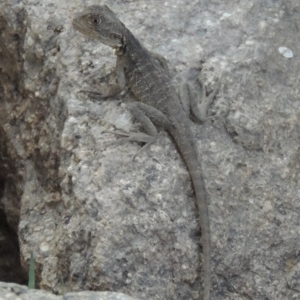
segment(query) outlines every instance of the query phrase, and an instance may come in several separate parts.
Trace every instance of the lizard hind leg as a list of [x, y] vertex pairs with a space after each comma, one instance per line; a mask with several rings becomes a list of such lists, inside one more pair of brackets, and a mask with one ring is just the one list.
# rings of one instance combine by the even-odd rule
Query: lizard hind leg
[[111, 144], [122, 144], [129, 141], [143, 142], [146, 143], [134, 156], [134, 158], [142, 152], [147, 149], [157, 140], [158, 133], [156, 127], [156, 125], [161, 127], [166, 128], [171, 125], [168, 118], [161, 112], [155, 108], [146, 104], [139, 102], [127, 103], [127, 107], [133, 115], [136, 120], [142, 125], [146, 133], [140, 132], [135, 132], [129, 133], [121, 131], [104, 131], [106, 132], [113, 133], [124, 137], [110, 143]]
[[183, 108], [187, 114], [192, 113], [192, 119], [196, 122], [203, 123], [207, 120], [212, 118], [216, 118], [218, 116], [207, 117], [209, 106], [214, 102], [215, 96], [218, 91], [220, 87], [221, 79], [217, 82], [212, 92], [208, 96], [207, 94], [206, 87], [198, 77], [198, 83], [200, 87], [200, 93], [195, 91], [195, 88], [190, 85], [190, 84], [186, 82], [181, 84], [179, 92], [181, 103]]
[[147, 149], [156, 141], [157, 137], [157, 135], [153, 136], [142, 132], [127, 132], [119, 130], [112, 131], [108, 130], [105, 130], [104, 133], [110, 133], [118, 135], [123, 136], [123, 137], [111, 142], [107, 143], [105, 147], [112, 145], [120, 145], [131, 141], [138, 142], [142, 142], [146, 144], [134, 155], [133, 159], [142, 152]]
[[179, 83], [179, 88], [178, 93], [180, 101], [181, 106], [185, 113], [188, 115], [190, 114], [191, 106], [190, 104], [191, 100], [190, 101], [191, 97], [190, 85], [186, 81]]
[[152, 107], [147, 105], [140, 102], [127, 103], [127, 107], [133, 115], [136, 120], [142, 125], [146, 133], [142, 132], [127, 132], [118, 130], [114, 131], [103, 131], [107, 133], [111, 133], [119, 135], [124, 137], [117, 140], [107, 144], [108, 145], [118, 145], [123, 144], [127, 142], [142, 142], [146, 144], [135, 154], [133, 159], [142, 152], [150, 147], [156, 141], [158, 133], [156, 127], [152, 121], [160, 123], [158, 121], [169, 122], [164, 114]]

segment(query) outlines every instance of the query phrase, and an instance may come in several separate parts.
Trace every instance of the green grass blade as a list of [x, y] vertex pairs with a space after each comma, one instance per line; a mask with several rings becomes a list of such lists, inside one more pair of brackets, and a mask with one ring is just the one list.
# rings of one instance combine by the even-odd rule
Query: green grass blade
[[29, 271], [29, 275], [28, 288], [33, 289], [35, 288], [35, 262], [33, 252], [31, 252], [30, 260]]

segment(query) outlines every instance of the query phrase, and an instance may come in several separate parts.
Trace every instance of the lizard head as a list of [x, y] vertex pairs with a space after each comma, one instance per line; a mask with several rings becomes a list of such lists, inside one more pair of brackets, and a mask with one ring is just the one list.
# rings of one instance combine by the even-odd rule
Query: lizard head
[[105, 5], [101, 6], [94, 5], [88, 7], [82, 12], [76, 15], [72, 23], [73, 27], [80, 32], [90, 37], [98, 39], [103, 43], [112, 47], [113, 48], [118, 48], [122, 47], [123, 37], [122, 33], [125, 28], [123, 24], [109, 8]]

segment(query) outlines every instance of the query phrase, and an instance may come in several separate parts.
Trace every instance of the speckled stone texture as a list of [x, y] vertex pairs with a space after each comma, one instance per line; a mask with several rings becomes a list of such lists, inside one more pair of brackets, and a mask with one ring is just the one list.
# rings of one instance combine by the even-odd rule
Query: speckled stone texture
[[90, 4], [107, 4], [148, 49], [160, 53], [168, 59], [175, 82], [200, 75], [210, 91], [216, 79], [221, 78], [221, 88], [208, 114], [220, 116], [202, 125], [191, 123], [202, 165], [210, 201], [213, 277], [212, 300], [256, 299], [300, 299], [299, 229], [300, 199], [300, 169], [299, 165], [300, 69], [299, 51], [300, 5], [298, 0], [280, 1], [232, 0], [198, 1], [184, 0], [162, 1], [60, 1], [4, 0], [0, 4], [0, 208], [5, 215], [11, 230], [18, 234], [22, 266], [26, 273], [31, 250], [35, 253], [38, 287], [59, 294], [87, 290], [120, 292], [141, 299], [202, 299], [202, 263], [199, 221], [189, 174], [168, 133], [160, 132], [157, 143], [133, 161], [133, 156], [140, 148], [141, 144], [129, 143], [119, 146], [108, 145], [116, 136], [103, 131], [118, 129], [129, 131], [141, 129], [121, 102], [134, 100], [129, 92], [114, 99], [104, 100], [79, 92], [86, 89], [104, 94], [115, 79], [114, 68], [116, 57], [110, 48], [75, 32], [71, 24], [74, 15]]

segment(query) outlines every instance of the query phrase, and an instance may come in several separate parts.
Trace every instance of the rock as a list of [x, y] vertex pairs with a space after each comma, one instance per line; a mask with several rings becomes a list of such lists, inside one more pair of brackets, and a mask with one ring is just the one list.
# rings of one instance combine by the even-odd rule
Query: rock
[[[119, 146], [108, 145], [117, 136], [103, 131], [116, 128], [128, 131], [140, 128], [120, 101], [133, 99], [129, 93], [113, 100], [101, 100], [79, 91], [88, 90], [103, 94], [116, 79], [113, 71], [116, 57], [110, 48], [73, 31], [71, 23], [75, 13], [84, 9], [82, 1], [57, 1], [7, 0], [0, 3], [0, 209], [9, 230], [0, 233], [4, 237], [16, 235], [12, 243], [0, 241], [0, 246], [15, 250], [18, 235], [22, 268], [26, 274], [31, 250], [36, 257], [37, 288], [58, 294], [87, 290], [120, 292], [142, 299], [197, 299], [202, 296], [202, 268], [199, 220], [189, 174], [168, 133], [161, 132], [156, 144], [132, 161], [133, 155], [141, 148], [140, 144], [130, 143]], [[240, 299], [246, 296], [250, 299], [296, 299], [299, 295], [299, 194], [300, 178], [299, 155], [299, 82], [298, 35], [300, 7], [297, 0], [260, 2], [256, 1], [215, 1], [211, 3], [175, 0], [171, 2], [141, 1], [105, 2], [148, 49], [159, 53], [167, 58], [177, 81], [199, 75], [210, 91], [221, 76], [221, 88], [210, 111], [211, 115], [222, 114], [203, 125], [191, 124], [201, 159], [210, 202], [213, 275], [212, 300]], [[279, 47], [286, 47], [294, 56], [287, 58], [278, 51]], [[18, 252], [7, 250], [12, 256], [7, 261], [13, 261]], [[91, 5], [93, 1], [85, 1], [85, 5]]]
[[88, 291], [68, 293], [62, 296], [57, 296], [45, 291], [33, 289], [29, 289], [24, 286], [12, 283], [8, 283], [0, 282], [0, 295], [1, 299], [7, 299], [30, 300], [41, 300], [39, 299], [48, 300], [95, 300], [93, 299], [102, 300], [138, 300], [135, 298], [133, 298], [121, 293], [109, 292], [96, 292]]

